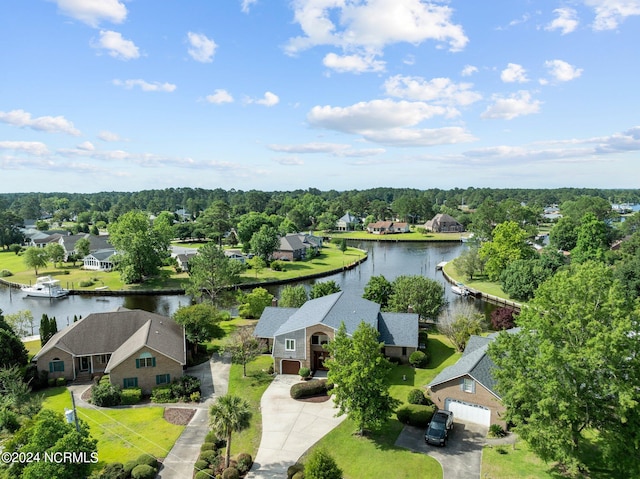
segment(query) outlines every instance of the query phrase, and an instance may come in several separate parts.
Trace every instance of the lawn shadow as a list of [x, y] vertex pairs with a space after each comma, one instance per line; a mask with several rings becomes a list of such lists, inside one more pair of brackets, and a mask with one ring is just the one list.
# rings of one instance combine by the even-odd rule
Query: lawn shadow
[[456, 352], [454, 347], [446, 345], [443, 342], [436, 338], [428, 337], [428, 350], [430, 355], [430, 359], [428, 365], [426, 369], [436, 369], [440, 366], [447, 360]]

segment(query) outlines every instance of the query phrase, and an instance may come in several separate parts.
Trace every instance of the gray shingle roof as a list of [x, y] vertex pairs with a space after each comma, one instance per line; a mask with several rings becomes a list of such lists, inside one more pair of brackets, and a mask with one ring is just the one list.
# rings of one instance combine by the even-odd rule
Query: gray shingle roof
[[411, 313], [399, 313], [381, 312], [378, 327], [380, 334], [380, 340], [386, 345], [392, 346], [413, 347], [418, 348], [418, 329], [419, 331], [418, 321], [419, 315]]
[[291, 234], [280, 238], [279, 251], [297, 251], [306, 249], [306, 248], [301, 239], [297, 234]]
[[35, 356], [34, 360], [51, 349], [57, 347], [76, 356], [99, 354], [113, 354], [109, 365], [122, 354], [129, 355], [145, 345], [185, 365], [185, 347], [182, 327], [169, 318], [141, 310], [129, 310], [125, 308], [119, 308], [116, 312], [93, 313], [56, 333]]
[[278, 328], [288, 320], [299, 308], [294, 308], [274, 307], [270, 306], [265, 308], [254, 331], [254, 336], [261, 338], [273, 338]]

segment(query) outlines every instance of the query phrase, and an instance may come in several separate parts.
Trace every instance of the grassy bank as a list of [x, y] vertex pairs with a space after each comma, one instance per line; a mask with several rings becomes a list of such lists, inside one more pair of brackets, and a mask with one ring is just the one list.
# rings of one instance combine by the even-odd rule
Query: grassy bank
[[366, 231], [351, 231], [347, 232], [331, 232], [326, 234], [333, 239], [341, 239], [377, 241], [413, 241], [417, 242], [442, 241], [461, 241], [462, 233], [426, 233], [424, 234], [414, 231], [407, 233], [380, 235], [373, 234]]

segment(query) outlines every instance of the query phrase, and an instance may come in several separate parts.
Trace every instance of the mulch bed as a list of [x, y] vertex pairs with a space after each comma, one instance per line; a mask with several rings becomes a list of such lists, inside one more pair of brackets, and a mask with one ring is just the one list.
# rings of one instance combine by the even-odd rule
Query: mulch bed
[[187, 425], [193, 417], [196, 411], [195, 409], [175, 408], [166, 408], [164, 412], [164, 419], [170, 423], [176, 425]]

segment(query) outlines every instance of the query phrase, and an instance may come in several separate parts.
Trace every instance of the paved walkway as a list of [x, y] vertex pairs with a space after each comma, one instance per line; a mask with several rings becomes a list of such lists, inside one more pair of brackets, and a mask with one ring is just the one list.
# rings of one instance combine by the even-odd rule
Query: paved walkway
[[332, 399], [318, 403], [296, 401], [290, 397], [290, 389], [292, 385], [300, 381], [299, 376], [277, 375], [263, 395], [261, 401], [262, 423], [263, 428], [260, 446], [251, 471], [247, 474], [247, 479], [281, 479], [286, 476], [287, 468], [292, 465], [314, 444], [344, 420], [345, 416], [335, 417], [336, 410]]

